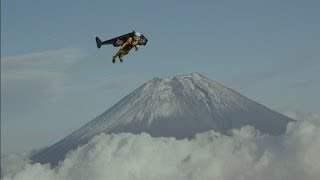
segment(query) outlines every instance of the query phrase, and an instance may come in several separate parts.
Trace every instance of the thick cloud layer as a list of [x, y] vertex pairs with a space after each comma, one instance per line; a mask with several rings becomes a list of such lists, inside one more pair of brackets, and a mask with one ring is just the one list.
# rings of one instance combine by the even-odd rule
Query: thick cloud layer
[[[48, 179], [52, 180], [59, 179], [119, 179], [123, 180], [146, 179], [207, 179], [230, 180], [283, 179], [298, 180], [305, 179], [311, 180], [320, 178], [320, 114], [313, 114], [303, 120], [289, 124], [286, 134], [282, 136], [263, 136], [250, 126], [230, 132], [233, 136], [227, 136], [211, 131], [197, 135], [195, 139], [189, 140], [177, 140], [173, 138], [153, 138], [146, 134], [135, 135], [127, 133], [112, 135], [100, 134], [87, 144], [68, 154], [66, 159], [55, 168], [50, 169], [49, 165], [31, 164], [24, 158], [2, 158], [2, 171], [3, 179]], [[14, 161], [18, 166], [14, 167], [10, 161]]]

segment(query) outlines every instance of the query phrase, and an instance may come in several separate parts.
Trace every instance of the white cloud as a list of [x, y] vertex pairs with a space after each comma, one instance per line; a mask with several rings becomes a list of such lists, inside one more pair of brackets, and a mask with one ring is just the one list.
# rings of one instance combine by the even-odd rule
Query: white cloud
[[[231, 180], [235, 179], [246, 180], [255, 180], [286, 179], [295, 180], [306, 179], [311, 180], [320, 178], [320, 120], [319, 116], [310, 116], [305, 119], [290, 124], [285, 135], [281, 136], [271, 136], [261, 135], [251, 127], [245, 127], [239, 130], [232, 130], [233, 136], [227, 136], [211, 131], [199, 134], [193, 140], [177, 140], [174, 138], [153, 138], [144, 133], [137, 135], [126, 133], [115, 135], [108, 135], [102, 134], [96, 137], [87, 144], [68, 154], [66, 159], [56, 167], [52, 169], [47, 165], [33, 164], [27, 164], [14, 173], [11, 171], [5, 172], [5, 179], [110, 179], [184, 179], [204, 179]], [[4, 167], [7, 165], [2, 163]]]
[[[9, 174], [11, 174], [23, 170], [24, 166], [32, 162], [27, 158], [27, 156], [26, 155], [16, 154], [10, 154], [3, 157], [1, 157], [1, 173]], [[2, 175], [4, 174], [0, 174]]]
[[[22, 111], [30, 106], [30, 100], [32, 100], [32, 104], [36, 105], [41, 102], [46, 103], [55, 102], [63, 97], [65, 90], [65, 82], [67, 78], [67, 74], [63, 71], [73, 63], [77, 62], [86, 55], [82, 49], [68, 48], [63, 48], [65, 49], [51, 50], [7, 57], [2, 57], [1, 61], [1, 86], [2, 90], [1, 97], [4, 105], [4, 109], [5, 114], [14, 114], [17, 111]], [[11, 112], [13, 109], [15, 112]]]
[[309, 112], [307, 113], [296, 110], [294, 110], [287, 108], [284, 108], [280, 109], [280, 112], [285, 115], [291, 118], [299, 121], [300, 120], [311, 120], [311, 121], [316, 119], [320, 119], [320, 113], [318, 112]]
[[3, 70], [20, 69], [29, 69], [44, 68], [44, 67], [48, 68], [52, 68], [52, 66], [56, 67], [57, 66], [61, 67], [63, 66], [67, 66], [77, 61], [85, 55], [84, 51], [82, 49], [70, 48], [62, 48], [64, 49], [50, 50], [20, 55], [5, 57], [2, 58], [3, 67], [2, 65]]

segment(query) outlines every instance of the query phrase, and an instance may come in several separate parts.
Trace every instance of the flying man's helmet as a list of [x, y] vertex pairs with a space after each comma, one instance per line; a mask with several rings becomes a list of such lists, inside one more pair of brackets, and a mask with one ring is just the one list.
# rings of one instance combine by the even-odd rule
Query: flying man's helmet
[[136, 40], [140, 40], [141, 37], [141, 33], [137, 32], [135, 32], [134, 35], [134, 39]]

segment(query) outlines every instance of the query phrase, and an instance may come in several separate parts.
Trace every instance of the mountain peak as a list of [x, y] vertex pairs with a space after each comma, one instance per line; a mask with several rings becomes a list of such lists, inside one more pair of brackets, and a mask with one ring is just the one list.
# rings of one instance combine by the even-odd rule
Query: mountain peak
[[199, 78], [204, 78], [204, 76], [197, 72], [193, 72], [195, 73], [191, 73], [191, 76], [196, 79], [198, 78], [201, 79]]
[[195, 72], [190, 74], [184, 75], [171, 76], [163, 78], [158, 78], [160, 77], [153, 78], [153, 80], [160, 80], [169, 81], [173, 79], [174, 78], [182, 79], [187, 78], [192, 78], [196, 80], [196, 79], [200, 79], [198, 80], [205, 78], [204, 76], [197, 72]]
[[[191, 78], [195, 80], [197, 80], [208, 79], [204, 77], [206, 76], [204, 76], [199, 73], [195, 72], [190, 74], [184, 75], [180, 75], [174, 76], [163, 78], [161, 79], [166, 80], [169, 80], [175, 78], [180, 79]], [[160, 79], [162, 78], [158, 78]]]
[[69, 150], [76, 148], [78, 145], [85, 144], [95, 136], [101, 133], [111, 134], [124, 132], [137, 133], [145, 132], [154, 137], [174, 137], [178, 139], [185, 138], [193, 138], [195, 134], [211, 130], [226, 134], [231, 129], [249, 125], [254, 127], [263, 133], [274, 135], [285, 133], [287, 123], [293, 120], [245, 97], [239, 93], [216, 82], [209, 79], [198, 73], [194, 73], [187, 75], [182, 75], [163, 78], [155, 78], [142, 85], [121, 100], [109, 109], [81, 128], [59, 142], [33, 157], [36, 162], [57, 164], [58, 160], [61, 160]]

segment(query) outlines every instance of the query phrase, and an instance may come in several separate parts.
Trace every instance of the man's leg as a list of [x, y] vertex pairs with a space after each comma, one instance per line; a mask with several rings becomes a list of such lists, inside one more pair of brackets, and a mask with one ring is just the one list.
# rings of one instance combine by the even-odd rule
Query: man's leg
[[128, 54], [129, 51], [125, 50], [121, 50], [120, 55], [119, 53], [119, 57], [121, 64], [123, 61], [123, 57]]
[[112, 62], [115, 63], [117, 55], [115, 55], [114, 57], [113, 55]]
[[119, 59], [121, 63], [123, 62], [123, 58], [125, 55], [121, 53], [119, 56]]
[[120, 50], [113, 56], [112, 61], [114, 64], [116, 62], [116, 58], [119, 57], [120, 59], [121, 50]]

